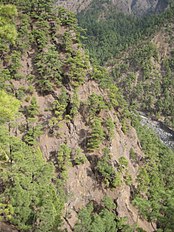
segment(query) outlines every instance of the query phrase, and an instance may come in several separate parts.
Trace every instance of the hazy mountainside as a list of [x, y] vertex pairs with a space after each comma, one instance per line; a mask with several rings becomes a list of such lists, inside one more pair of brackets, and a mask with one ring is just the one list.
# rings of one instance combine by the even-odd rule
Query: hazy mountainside
[[156, 118], [161, 120], [171, 127], [174, 127], [174, 111], [173, 113], [174, 105], [174, 95], [173, 88], [174, 90], [173, 69], [173, 22], [174, 9], [172, 6], [162, 13], [155, 15], [148, 15], [141, 18], [137, 18], [131, 15], [123, 15], [121, 12], [116, 14], [114, 10], [105, 11], [105, 16], [101, 18], [102, 7], [97, 7], [79, 14], [79, 21], [82, 27], [87, 28], [87, 38], [84, 42], [89, 50], [92, 57], [102, 64], [105, 64], [113, 75], [115, 81], [122, 90], [125, 97], [132, 106], [139, 110], [147, 113], [151, 116], [155, 116]]
[[154, 12], [159, 12], [164, 11], [164, 10], [168, 5], [168, 0], [119, 0], [90, 0], [86, 1], [82, 0], [76, 0], [70, 1], [64, 0], [58, 0], [56, 4], [61, 5], [66, 8], [75, 12], [80, 12], [83, 10], [87, 10], [90, 8], [94, 8], [92, 7], [96, 4], [100, 7], [101, 4], [103, 6], [105, 10], [111, 8], [109, 7], [115, 8], [116, 11], [119, 11], [126, 14], [133, 14], [139, 16], [146, 14], [148, 14]]
[[[87, 30], [86, 33], [88, 40], [84, 41], [87, 45], [90, 52], [92, 56], [96, 58], [102, 63], [115, 56], [121, 51], [127, 48], [138, 41], [146, 39], [147, 36], [152, 36], [164, 23], [172, 20], [173, 12], [172, 7], [169, 7], [161, 12], [161, 14], [148, 14], [143, 17], [137, 17], [132, 14], [124, 14], [124, 12], [118, 12], [117, 7], [111, 6], [107, 7], [100, 2], [96, 0], [92, 5], [93, 7], [86, 9], [88, 10], [83, 11], [78, 14], [79, 24]], [[170, 2], [170, 6], [173, 4]]]
[[167, 23], [157, 31], [154, 35], [147, 39], [136, 45], [136, 47], [133, 46], [127, 50], [120, 54], [121, 60], [119, 57], [112, 61], [107, 65], [111, 65], [110, 69], [116, 82], [120, 87], [123, 90], [125, 98], [129, 101], [132, 106], [139, 110], [146, 112], [149, 116], [154, 117], [159, 120], [163, 121], [169, 126], [174, 128], [174, 58], [173, 54], [174, 48], [173, 40], [174, 36], [173, 30], [174, 26], [173, 23]]
[[158, 229], [164, 231], [174, 232], [174, 177], [173, 173], [174, 159], [174, 152], [163, 145], [150, 130], [141, 126], [135, 114], [130, 112], [126, 103], [112, 79], [104, 68], [90, 63], [87, 51], [82, 48], [76, 17], [70, 12], [62, 8], [54, 8], [51, 0], [34, 1], [12, 0], [13, 5], [5, 5], [11, 1], [3, 0], [4, 5], [0, 4], [0, 54], [1, 58], [0, 67], [0, 217], [0, 231], [56, 232], [60, 231], [89, 232], [125, 232], [144, 231], [151, 232]]

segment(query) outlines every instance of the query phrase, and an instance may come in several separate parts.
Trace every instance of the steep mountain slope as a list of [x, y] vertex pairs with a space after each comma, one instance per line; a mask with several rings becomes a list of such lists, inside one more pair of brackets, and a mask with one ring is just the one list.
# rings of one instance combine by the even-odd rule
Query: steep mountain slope
[[[13, 40], [1, 36], [2, 47], [0, 107], [0, 113], [2, 118], [0, 139], [1, 155], [1, 220], [15, 225], [17, 229], [24, 231], [57, 231], [60, 226], [60, 214], [64, 215], [64, 227], [71, 232], [75, 226], [78, 211], [89, 203], [94, 202], [99, 208], [104, 197], [111, 197], [115, 211], [107, 211], [110, 215], [110, 225], [115, 230], [119, 227], [125, 228], [136, 223], [147, 231], [153, 231], [149, 223], [138, 218], [138, 211], [132, 206], [129, 198], [130, 194], [130, 185], [136, 185], [136, 178], [138, 170], [138, 163], [143, 156], [135, 131], [130, 125], [129, 121], [124, 115], [126, 111], [125, 103], [117, 88], [113, 86], [107, 73], [100, 68], [92, 67], [79, 42], [78, 29], [74, 15], [62, 9], [52, 11], [50, 3], [31, 5], [29, 1], [25, 6], [19, 5], [19, 15], [16, 19], [18, 32], [17, 40], [15, 33], [11, 35]], [[10, 28], [14, 27], [13, 22], [17, 13], [13, 6], [8, 5], [1, 8], [1, 16], [11, 21]], [[131, 161], [129, 155], [132, 148], [137, 155], [137, 161]], [[11, 228], [2, 222], [1, 231], [7, 231]], [[66, 199], [65, 212], [61, 213]], [[128, 217], [127, 221], [122, 221], [121, 217]], [[82, 225], [78, 223], [76, 231]], [[19, 114], [16, 114], [20, 105]], [[95, 223], [90, 226], [94, 227]]]
[[173, 71], [174, 73], [173, 60], [173, 53], [174, 45], [172, 41], [174, 36], [173, 31], [174, 26], [173, 23], [167, 23], [157, 31], [154, 35], [147, 39], [136, 45], [136, 47], [133, 46], [126, 51], [121, 54], [122, 59], [118, 58], [109, 64], [113, 64], [112, 68], [111, 68], [113, 76], [117, 84], [120, 86], [124, 93], [124, 95], [131, 105], [138, 109], [147, 113], [152, 117], [156, 117], [156, 119], [163, 121], [169, 126], [174, 128], [174, 78]]
[[107, 9], [111, 7], [113, 8], [114, 7], [116, 11], [118, 11], [122, 12], [126, 14], [133, 14], [137, 16], [140, 16], [154, 12], [159, 12], [164, 11], [168, 4], [168, 0], [125, 0], [113, 0], [109, 1], [105, 0], [90, 0], [86, 1], [82, 0], [69, 1], [63, 0], [65, 1], [59, 0], [57, 0], [57, 4], [67, 8], [68, 9], [78, 13], [84, 10], [91, 8], [96, 4], [100, 7], [102, 4], [106, 10]]
[[[173, 232], [173, 188], [174, 179], [173, 171], [174, 157], [173, 152], [161, 144], [151, 131], [142, 128], [134, 114], [130, 113], [120, 92], [105, 69], [96, 65], [92, 66], [86, 53], [82, 48], [77, 21], [73, 14], [61, 8], [52, 7], [52, 1], [22, 1], [12, 1], [17, 7], [10, 5], [0, 5], [0, 17], [2, 22], [0, 30], [1, 53], [0, 76], [0, 166], [1, 174], [0, 185], [0, 231], [32, 231], [36, 232], [81, 231], [89, 232], [142, 231], [152, 232], [156, 228]], [[139, 139], [133, 125], [137, 128]], [[10, 1], [3, 0], [4, 4]]]

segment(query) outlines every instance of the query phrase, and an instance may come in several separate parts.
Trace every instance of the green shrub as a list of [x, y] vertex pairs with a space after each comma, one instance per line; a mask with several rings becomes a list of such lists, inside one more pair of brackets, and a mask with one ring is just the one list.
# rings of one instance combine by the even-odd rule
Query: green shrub
[[116, 207], [115, 203], [113, 202], [112, 198], [111, 198], [107, 196], [106, 196], [102, 199], [102, 203], [105, 209], [106, 208], [109, 210], [114, 210]]
[[16, 41], [17, 37], [17, 32], [16, 28], [14, 24], [14, 21], [18, 14], [17, 9], [15, 5], [9, 5], [11, 4], [6, 5], [2, 5], [1, 3], [0, 8], [1, 25], [0, 28], [0, 41], [2, 45], [8, 43], [6, 44], [10, 43], [14, 45]]
[[35, 145], [37, 143], [37, 139], [41, 136], [39, 135], [42, 135], [43, 131], [41, 130], [43, 129], [42, 126], [38, 125], [36, 126], [35, 126], [29, 129], [25, 135], [24, 134], [23, 140], [25, 143], [31, 146]]
[[73, 118], [76, 114], [77, 115], [80, 105], [80, 102], [79, 97], [76, 90], [75, 90], [72, 97], [71, 102], [71, 107], [70, 116], [71, 114]]
[[1, 90], [0, 91], [0, 123], [9, 122], [7, 121], [13, 120], [16, 116], [18, 112], [20, 105], [20, 101], [19, 101], [14, 97], [10, 95], [8, 95], [5, 91]]
[[93, 118], [99, 114], [102, 109], [107, 109], [107, 106], [102, 96], [95, 94], [93, 94], [89, 96], [88, 101], [89, 112], [90, 118]]
[[13, 52], [10, 56], [10, 65], [9, 69], [12, 75], [14, 76], [18, 70], [21, 66], [21, 52], [19, 51], [13, 51]]
[[100, 144], [103, 142], [104, 136], [104, 132], [102, 127], [101, 120], [99, 118], [95, 118], [92, 123], [91, 127], [91, 131], [92, 129], [89, 139], [88, 137], [88, 141], [87, 146], [89, 151], [93, 151], [98, 148], [99, 148]]
[[107, 133], [107, 137], [110, 142], [113, 138], [114, 136], [114, 134], [115, 125], [111, 118], [107, 118], [105, 122], [106, 123]]
[[60, 87], [61, 85], [62, 75], [61, 77], [62, 69], [61, 71], [62, 63], [60, 60], [59, 55], [54, 46], [54, 45], [50, 46], [49, 46], [47, 51], [43, 51], [37, 54], [36, 58], [35, 59], [35, 65], [37, 72], [37, 76], [35, 79], [35, 81], [40, 91], [45, 92], [49, 92], [53, 90], [53, 86], [55, 86]]
[[76, 224], [75, 223], [74, 231], [77, 232], [103, 232], [128, 231], [134, 231], [132, 230], [134, 229], [127, 225], [127, 221], [123, 218], [119, 218], [117, 217], [115, 212], [116, 206], [112, 199], [106, 196], [99, 205], [93, 204], [94, 203], [89, 203], [86, 207], [80, 210], [78, 214], [78, 220]]
[[[2, 183], [4, 183], [4, 190], [0, 196], [0, 210], [2, 218], [0, 219], [7, 221], [15, 226], [19, 229], [23, 231], [44, 231], [42, 232], [52, 231], [55, 227], [57, 228], [60, 223], [61, 212], [62, 212], [64, 202], [63, 195], [56, 194], [60, 191], [60, 185], [53, 184], [53, 178], [56, 184], [56, 179], [54, 176], [55, 171], [53, 165], [50, 163], [46, 163], [40, 150], [34, 149], [30, 147], [25, 144], [20, 140], [14, 137], [10, 136], [10, 142], [11, 150], [9, 154], [8, 149], [10, 148], [6, 146], [6, 150], [9, 157], [11, 161], [4, 163], [1, 178]], [[0, 147], [4, 145], [2, 139], [0, 142]], [[37, 220], [37, 225], [35, 224], [35, 220]]]
[[106, 185], [108, 187], [115, 187], [113, 188], [120, 186], [121, 182], [120, 174], [116, 173], [116, 172], [113, 166], [112, 167], [111, 157], [109, 153], [108, 149], [105, 149], [104, 151], [104, 155], [102, 157], [97, 163], [96, 169], [99, 174], [100, 174], [103, 181]]
[[128, 160], [124, 157], [123, 156], [119, 158], [119, 164], [121, 171], [123, 168], [123, 170], [127, 168], [128, 166]]
[[87, 160], [87, 159], [81, 148], [77, 148], [75, 151], [75, 154], [73, 156], [73, 161], [75, 165], [79, 165], [84, 164]]
[[71, 165], [70, 158], [71, 150], [68, 146], [67, 144], [61, 144], [58, 151], [57, 158], [57, 167], [59, 171], [60, 178], [63, 180], [66, 180], [67, 176], [67, 167]]
[[73, 27], [76, 26], [77, 22], [77, 20], [74, 13], [73, 13], [69, 11], [68, 11], [62, 7], [59, 7], [57, 11], [57, 15], [62, 25], [69, 26]]
[[26, 96], [26, 92], [24, 87], [19, 87], [21, 88], [18, 88], [16, 92], [16, 96], [18, 100], [24, 100], [22, 99]]
[[68, 104], [68, 96], [65, 88], [62, 88], [61, 94], [59, 95], [58, 100], [55, 100], [52, 104], [52, 108], [51, 108], [55, 117], [56, 117], [58, 121], [64, 120], [63, 119], [66, 113], [66, 108]]
[[67, 82], [67, 79], [73, 87], [77, 87], [84, 83], [87, 73], [87, 72], [89, 68], [89, 62], [86, 58], [82, 51], [78, 49], [74, 56], [69, 56], [65, 63], [67, 67], [68, 71], [64, 78], [65, 78]]
[[137, 160], [137, 155], [134, 150], [135, 149], [131, 148], [129, 153], [130, 157], [131, 160], [136, 162]]
[[129, 187], [132, 183], [132, 178], [128, 171], [127, 169], [123, 177], [126, 184], [127, 185], [129, 185]]
[[39, 111], [37, 101], [35, 97], [32, 97], [30, 104], [27, 108], [27, 112], [25, 113], [27, 113], [27, 117], [29, 118], [33, 118], [38, 115]]
[[43, 49], [46, 45], [48, 41], [47, 38], [47, 36], [44, 30], [36, 29], [37, 30], [33, 30], [32, 33], [33, 36], [35, 40], [36, 44], [39, 49]]

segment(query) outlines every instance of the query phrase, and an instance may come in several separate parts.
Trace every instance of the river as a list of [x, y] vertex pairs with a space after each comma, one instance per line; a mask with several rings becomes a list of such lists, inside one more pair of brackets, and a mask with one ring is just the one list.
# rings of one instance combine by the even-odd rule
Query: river
[[141, 123], [142, 125], [146, 125], [147, 127], [152, 129], [164, 144], [168, 147], [174, 149], [174, 131], [166, 126], [166, 125], [161, 122], [153, 120], [149, 118], [143, 113], [141, 113], [139, 112], [141, 119]]

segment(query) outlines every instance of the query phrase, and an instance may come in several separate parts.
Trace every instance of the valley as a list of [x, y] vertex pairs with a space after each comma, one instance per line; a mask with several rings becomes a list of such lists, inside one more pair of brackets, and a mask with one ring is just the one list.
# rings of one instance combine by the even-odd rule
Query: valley
[[67, 1], [39, 0], [2, 0], [0, 4], [0, 162], [0, 232], [151, 232], [174, 232], [174, 226], [174, 130], [174, 67], [173, 20], [174, 14], [173, 1], [111, 0]]

